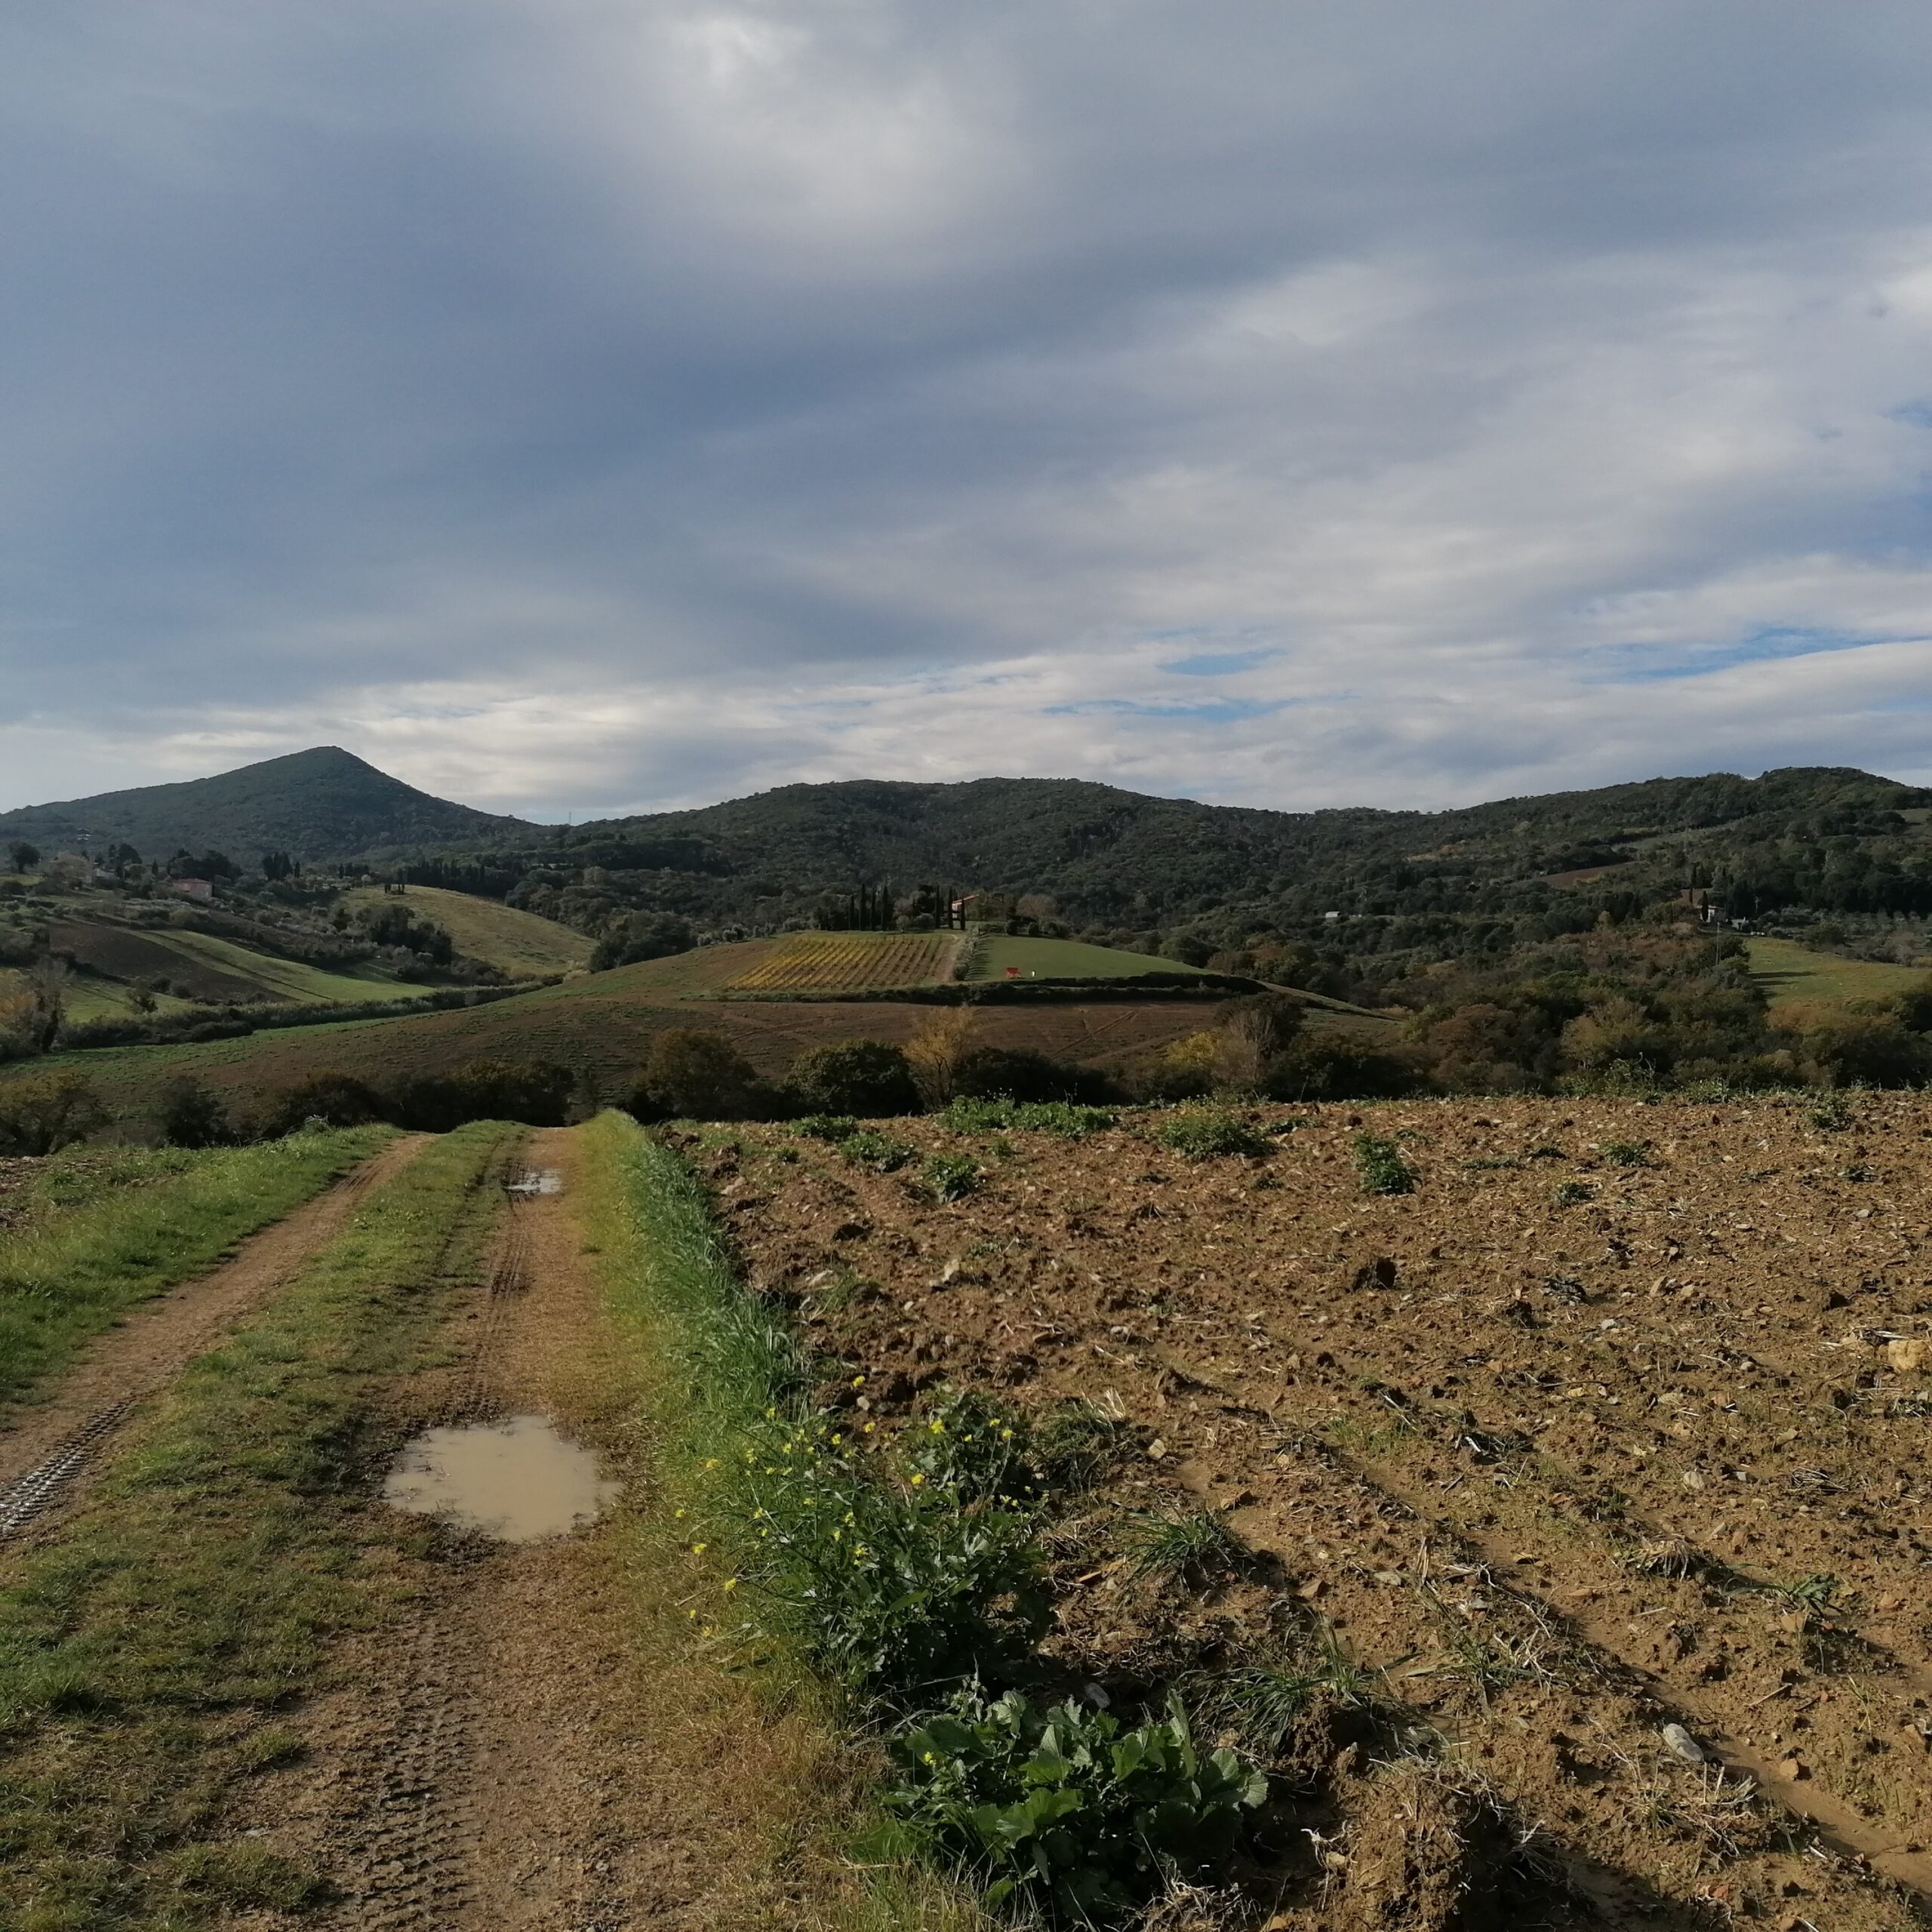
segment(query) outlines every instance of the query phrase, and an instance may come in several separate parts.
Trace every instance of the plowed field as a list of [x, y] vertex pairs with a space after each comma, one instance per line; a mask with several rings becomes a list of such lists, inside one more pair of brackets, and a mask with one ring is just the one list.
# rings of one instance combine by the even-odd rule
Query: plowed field
[[804, 934], [783, 942], [724, 986], [724, 991], [734, 992], [884, 989], [932, 984], [945, 978], [961, 940], [956, 934]]
[[[1121, 1701], [1294, 1642], [1334, 1640], [1375, 1687], [1362, 1707], [1305, 1718], [1275, 1774], [1297, 1807], [1266, 1874], [1281, 1927], [1768, 1924], [1835, 1931], [1922, 1924], [1932, 1877], [1932, 1100], [1872, 1095], [1838, 1115], [1803, 1101], [1712, 1106], [1525, 1100], [1258, 1110], [1272, 1152], [1189, 1162], [1154, 1141], [1150, 1115], [1080, 1141], [890, 1123], [919, 1153], [968, 1154], [983, 1170], [977, 1192], [942, 1205], [917, 1185], [917, 1164], [882, 1175], [774, 1127], [694, 1146], [751, 1281], [786, 1300], [882, 1419], [903, 1415], [941, 1380], [1038, 1406], [1079, 1395], [1123, 1419], [1130, 1445], [1057, 1549], [1059, 1654]], [[1247, 1553], [1224, 1577], [1134, 1576], [1131, 1524], [1149, 1511], [1204, 1508], [1235, 1532]], [[1411, 1194], [1364, 1193], [1354, 1143], [1364, 1131], [1395, 1140], [1416, 1174]]]

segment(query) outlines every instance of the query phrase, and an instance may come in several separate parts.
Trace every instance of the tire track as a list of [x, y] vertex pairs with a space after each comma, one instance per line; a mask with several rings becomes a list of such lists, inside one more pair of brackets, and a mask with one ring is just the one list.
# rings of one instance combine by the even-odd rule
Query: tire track
[[[486, 1644], [475, 1623], [474, 1579], [490, 1555], [472, 1541], [447, 1534], [448, 1586], [417, 1624], [391, 1683], [355, 1822], [342, 1884], [352, 1903], [344, 1922], [377, 1932], [441, 1932], [460, 1919], [471, 1902], [480, 1818], [472, 1789]], [[532, 1192], [528, 1175], [506, 1174], [499, 1232], [463, 1358], [446, 1392], [431, 1408], [425, 1427], [460, 1426], [493, 1419], [503, 1407], [495, 1371], [506, 1329], [529, 1284], [529, 1243], [522, 1203]]]
[[68, 1379], [70, 1387], [96, 1397], [82, 1407], [82, 1419], [49, 1444], [45, 1440], [48, 1422], [74, 1406], [71, 1401], [21, 1427], [15, 1442], [0, 1441], [0, 1467], [20, 1441], [35, 1445], [40, 1452], [29, 1466], [0, 1482], [0, 1545], [20, 1535], [66, 1502], [132, 1411], [166, 1386], [188, 1362], [212, 1345], [240, 1316], [258, 1306], [340, 1230], [368, 1194], [415, 1156], [423, 1142], [415, 1137], [394, 1143], [290, 1216], [248, 1239], [230, 1262], [169, 1294], [105, 1338]]

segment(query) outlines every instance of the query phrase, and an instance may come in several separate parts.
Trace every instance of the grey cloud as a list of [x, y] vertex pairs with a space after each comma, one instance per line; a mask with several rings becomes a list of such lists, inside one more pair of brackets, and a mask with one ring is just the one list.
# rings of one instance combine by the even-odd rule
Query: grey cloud
[[[155, 776], [333, 735], [479, 803], [534, 810], [716, 795], [792, 776], [1029, 765], [1263, 802], [1441, 801], [1520, 789], [1524, 770], [1618, 777], [1718, 755], [1681, 691], [1601, 695], [1601, 655], [1633, 642], [1696, 658], [1778, 626], [1896, 637], [1924, 595], [1924, 429], [1895, 413], [1922, 395], [1932, 315], [1924, 10], [1884, 0], [1847, 12], [1786, 0], [1737, 8], [1263, 5], [609, 4], [608, 0], [276, 9], [187, 0], [165, 8], [101, 3], [0, 23], [0, 803], [85, 789], [72, 773], [145, 760]], [[1721, 737], [1724, 762], [1917, 756], [1875, 691], [1793, 722], [1753, 710]], [[1180, 632], [1200, 655], [1254, 657], [1204, 719], [1161, 671]], [[854, 689], [881, 726], [831, 728], [795, 706]], [[977, 676], [969, 736], [930, 750]]]

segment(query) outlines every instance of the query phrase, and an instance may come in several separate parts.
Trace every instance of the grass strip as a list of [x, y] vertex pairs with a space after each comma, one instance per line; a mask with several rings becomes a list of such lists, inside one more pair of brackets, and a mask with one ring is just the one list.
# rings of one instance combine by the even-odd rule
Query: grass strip
[[237, 1836], [224, 1824], [247, 1781], [296, 1746], [275, 1716], [289, 1698], [319, 1685], [332, 1639], [397, 1618], [407, 1609], [389, 1551], [398, 1535], [375, 1521], [365, 1472], [377, 1451], [371, 1399], [385, 1379], [421, 1365], [432, 1352], [451, 1281], [472, 1267], [490, 1220], [478, 1186], [520, 1131], [491, 1122], [447, 1135], [360, 1207], [349, 1225], [246, 1330], [190, 1365], [52, 1543], [0, 1564], [0, 1923], [14, 1932], [183, 1932], [238, 1911], [300, 1906], [315, 1895], [315, 1875], [262, 1838]]
[[259, 1146], [191, 1152], [180, 1149], [82, 1151], [54, 1157], [26, 1191], [22, 1226], [0, 1235], [0, 1404], [17, 1398], [39, 1378], [65, 1367], [83, 1345], [127, 1309], [211, 1266], [236, 1241], [282, 1217], [379, 1146], [389, 1131], [380, 1128], [301, 1134]]
[[752, 1553], [721, 1549], [694, 1525], [742, 1522], [737, 1486], [746, 1448], [766, 1444], [776, 1416], [801, 1415], [811, 1381], [809, 1362], [784, 1321], [741, 1284], [714, 1230], [706, 1196], [680, 1158], [620, 1115], [605, 1114], [585, 1128], [587, 1157], [578, 1208], [596, 1257], [607, 1309], [638, 1367], [654, 1484], [630, 1531], [638, 1544], [626, 1571], [654, 1712], [654, 1748], [688, 1758], [692, 1789], [703, 1792], [720, 1761], [731, 1764], [733, 1798], [749, 1825], [725, 1857], [737, 1869], [714, 1870], [720, 1924], [782, 1923], [812, 1932], [980, 1932], [992, 1923], [973, 1891], [909, 1858], [860, 1857], [856, 1848], [880, 1836], [876, 1794], [885, 1766], [878, 1748], [854, 1737], [841, 1694], [794, 1646], [761, 1644], [755, 1669], [721, 1627], [731, 1620], [732, 1576]]

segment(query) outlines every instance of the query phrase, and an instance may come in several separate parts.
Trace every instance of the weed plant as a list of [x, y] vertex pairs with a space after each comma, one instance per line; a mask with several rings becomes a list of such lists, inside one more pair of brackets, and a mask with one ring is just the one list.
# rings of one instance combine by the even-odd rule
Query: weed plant
[[832, 1143], [841, 1143], [857, 1131], [857, 1122], [850, 1116], [821, 1113], [805, 1115], [792, 1123], [792, 1131], [798, 1136]]
[[1602, 1143], [1600, 1151], [1604, 1160], [1614, 1165], [1637, 1168], [1647, 1168], [1654, 1165], [1650, 1143], [1614, 1140]]
[[[966, 1678], [1003, 1680], [1044, 1631], [1048, 1611], [1035, 1543], [1035, 1512], [1027, 1500], [1010, 1494], [981, 1495], [979, 1482], [927, 1475], [910, 1459], [895, 1470], [857, 1434], [822, 1419], [790, 1423], [774, 1415], [743, 1451], [737, 1498], [745, 1580], [755, 1597], [749, 1611], [790, 1641], [857, 1700], [906, 1708]], [[929, 1435], [944, 1431], [937, 1419], [924, 1426]]]
[[1355, 1162], [1364, 1192], [1374, 1195], [1390, 1195], [1413, 1192], [1416, 1177], [1398, 1145], [1392, 1140], [1364, 1133], [1357, 1137], [1354, 1144]]
[[909, 1728], [891, 1744], [900, 1780], [887, 1801], [918, 1835], [989, 1877], [988, 1902], [1032, 1907], [1056, 1921], [1084, 1926], [1119, 1921], [1164, 1887], [1171, 1878], [1221, 1867], [1235, 1849], [1249, 1814], [1266, 1801], [1267, 1779], [1227, 1749], [1198, 1750], [1180, 1697], [1171, 1697], [1165, 1718], [1129, 1729], [1113, 1715], [1069, 1701], [1042, 1711], [1015, 1691], [989, 1703], [974, 1687], [958, 1693], [945, 1710]]
[[1561, 1183], [1552, 1191], [1551, 1199], [1553, 1205], [1558, 1208], [1580, 1204], [1589, 1201], [1593, 1197], [1593, 1190], [1588, 1183], [1576, 1180], [1568, 1180]]
[[1255, 1157], [1272, 1152], [1269, 1142], [1229, 1114], [1190, 1110], [1162, 1121], [1155, 1128], [1153, 1137], [1161, 1146], [1195, 1162], [1217, 1156], [1235, 1155]]
[[850, 1163], [881, 1173], [891, 1173], [909, 1164], [915, 1156], [915, 1149], [874, 1129], [861, 1129], [845, 1136], [836, 1143], [841, 1156]]
[[1009, 1130], [1043, 1132], [1070, 1139], [1111, 1129], [1118, 1124], [1117, 1109], [1063, 1102], [1019, 1102], [1002, 1098], [982, 1098], [961, 1096], [951, 1101], [939, 1117], [942, 1124], [955, 1132], [977, 1134]]
[[935, 1200], [943, 1202], [955, 1201], [977, 1190], [982, 1173], [978, 1164], [968, 1156], [940, 1155], [929, 1158], [922, 1168], [921, 1177], [923, 1186]]

